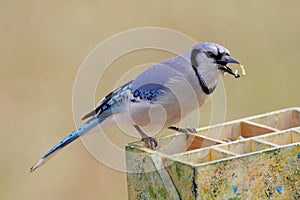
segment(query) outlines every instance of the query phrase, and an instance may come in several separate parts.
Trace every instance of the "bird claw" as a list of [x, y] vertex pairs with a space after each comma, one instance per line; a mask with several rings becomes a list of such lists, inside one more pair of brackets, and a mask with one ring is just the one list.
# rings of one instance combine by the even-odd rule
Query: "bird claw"
[[195, 128], [191, 128], [189, 127], [183, 128], [172, 126], [168, 128], [172, 130], [173, 130], [186, 134], [187, 139], [188, 138], [190, 133], [195, 134], [197, 134], [197, 130]]
[[149, 148], [153, 150], [156, 150], [156, 148], [158, 145], [158, 144], [157, 140], [151, 137], [145, 137], [147, 138], [143, 138], [142, 141], [145, 142], [147, 148]]
[[[182, 132], [187, 133], [192, 133], [196, 134], [197, 132], [198, 131], [194, 128], [187, 127], [185, 128], [180, 128]], [[180, 130], [179, 131], [180, 133]]]

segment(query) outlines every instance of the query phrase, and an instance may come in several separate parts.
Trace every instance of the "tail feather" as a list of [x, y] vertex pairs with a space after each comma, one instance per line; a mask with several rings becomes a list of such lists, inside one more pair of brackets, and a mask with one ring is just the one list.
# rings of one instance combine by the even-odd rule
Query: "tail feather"
[[63, 139], [53, 147], [38, 160], [30, 169], [31, 173], [32, 172], [45, 163], [52, 157], [57, 153], [65, 146], [69, 144], [88, 131], [106, 119], [106, 117], [101, 117], [103, 118], [95, 118], [90, 120], [74, 131], [69, 135]]

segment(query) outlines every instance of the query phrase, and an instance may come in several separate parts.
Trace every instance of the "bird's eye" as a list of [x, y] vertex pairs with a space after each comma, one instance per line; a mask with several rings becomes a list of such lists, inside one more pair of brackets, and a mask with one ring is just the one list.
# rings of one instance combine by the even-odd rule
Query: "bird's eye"
[[215, 56], [212, 52], [208, 51], [207, 53], [208, 57], [214, 58]]

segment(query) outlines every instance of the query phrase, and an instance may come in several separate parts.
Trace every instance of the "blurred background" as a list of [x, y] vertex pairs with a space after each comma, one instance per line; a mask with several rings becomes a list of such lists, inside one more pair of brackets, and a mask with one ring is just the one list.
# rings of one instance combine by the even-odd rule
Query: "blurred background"
[[[0, 46], [1, 130], [0, 199], [45, 199], [79, 200], [84, 199], [127, 199], [126, 174], [109, 168], [101, 164], [89, 154], [79, 140], [69, 146], [48, 163], [34, 173], [29, 173], [29, 168], [42, 154], [75, 128], [72, 111], [72, 91], [77, 72], [84, 59], [95, 46], [109, 37], [122, 31], [138, 27], [153, 26], [173, 29], [183, 33], [200, 42], [213, 41], [222, 44], [230, 49], [232, 56], [245, 64], [247, 76], [237, 80], [227, 75], [224, 80], [227, 98], [227, 110], [226, 121], [288, 107], [299, 106], [300, 99], [299, 88], [299, 79], [300, 69], [299, 65], [300, 27], [300, 1], [295, 0], [283, 1], [239, 1], [235, 0], [221, 1], [201, 1], [197, 0], [185, 1], [146, 1], [142, 0], [118, 2], [114, 1], [38, 1], [30, 0], [26, 1], [2, 0], [0, 4], [0, 23], [1, 29]], [[104, 95], [112, 89], [121, 74], [114, 76], [121, 68], [125, 71], [144, 63], [157, 62], [172, 56], [162, 51], [147, 50], [126, 55], [113, 63], [108, 73], [107, 80], [101, 80], [98, 87], [96, 100], [100, 100]], [[210, 102], [201, 110], [201, 126], [207, 125], [210, 118]], [[119, 141], [120, 147], [129, 141]]]

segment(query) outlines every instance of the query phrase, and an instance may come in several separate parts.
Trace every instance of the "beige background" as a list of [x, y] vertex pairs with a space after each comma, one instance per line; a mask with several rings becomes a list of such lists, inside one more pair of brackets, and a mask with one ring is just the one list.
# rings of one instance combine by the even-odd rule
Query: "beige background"
[[[62, 199], [66, 200], [97, 199], [127, 199], [126, 175], [102, 165], [88, 153], [79, 140], [68, 147], [35, 173], [29, 173], [29, 168], [40, 156], [60, 139], [75, 128], [72, 112], [72, 91], [77, 71], [83, 60], [96, 45], [112, 35], [133, 28], [148, 26], [155, 26], [174, 29], [190, 36], [199, 42], [214, 41], [229, 47], [233, 57], [242, 61], [247, 70], [247, 76], [239, 80], [226, 76], [225, 80], [227, 100], [227, 120], [234, 119], [292, 106], [299, 106], [300, 99], [299, 90], [299, 80], [300, 68], [299, 64], [300, 26], [300, 1], [239, 1], [235, 0], [221, 1], [182, 1], [178, 0], [158, 1], [72, 1], [2, 1], [0, 3], [0, 70], [1, 132], [0, 199]], [[130, 69], [139, 64], [158, 61], [168, 58], [170, 54], [149, 50], [126, 56], [115, 62], [107, 73], [109, 78], [102, 80], [97, 91], [97, 101], [111, 89], [120, 75], [118, 69]], [[202, 109], [203, 125], [207, 124], [210, 118], [209, 104]], [[120, 146], [124, 145], [127, 141], [121, 141], [111, 136]]]

